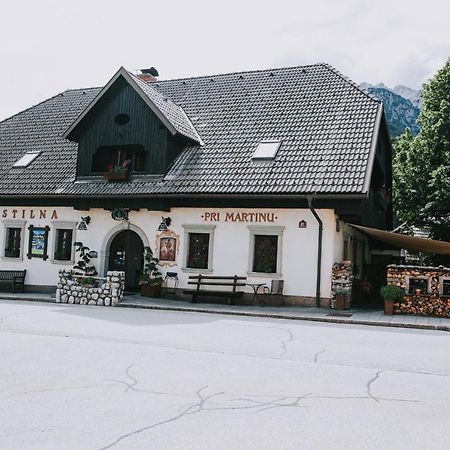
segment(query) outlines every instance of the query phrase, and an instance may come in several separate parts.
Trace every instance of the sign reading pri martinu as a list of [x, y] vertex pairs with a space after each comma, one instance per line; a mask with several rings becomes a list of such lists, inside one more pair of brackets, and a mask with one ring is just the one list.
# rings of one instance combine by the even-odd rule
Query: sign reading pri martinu
[[201, 217], [205, 222], [245, 222], [268, 223], [272, 223], [278, 220], [278, 216], [274, 213], [268, 212], [204, 212]]

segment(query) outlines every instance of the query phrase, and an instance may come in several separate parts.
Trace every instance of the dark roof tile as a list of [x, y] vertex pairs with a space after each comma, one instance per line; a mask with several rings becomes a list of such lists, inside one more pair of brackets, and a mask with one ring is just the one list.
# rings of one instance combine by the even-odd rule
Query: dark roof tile
[[[329, 193], [362, 193], [380, 102], [365, 93], [329, 65], [317, 65], [162, 81], [149, 85], [139, 80], [140, 85], [156, 103], [165, 98], [169, 99], [165, 113], [179, 133], [194, 139], [198, 130], [204, 145], [188, 145], [172, 166], [163, 181], [139, 179], [124, 183], [74, 183], [76, 167], [77, 145], [61, 137], [65, 131], [89, 104], [99, 92], [99, 88], [67, 91], [0, 123], [0, 195], [55, 195], [106, 196], [121, 195], [221, 193], [244, 194], [272, 193], [276, 194]], [[255, 164], [251, 157], [260, 140], [278, 138], [282, 142], [274, 160], [264, 165]], [[42, 150], [42, 154], [27, 168], [17, 169], [11, 167], [25, 152], [34, 149]]]

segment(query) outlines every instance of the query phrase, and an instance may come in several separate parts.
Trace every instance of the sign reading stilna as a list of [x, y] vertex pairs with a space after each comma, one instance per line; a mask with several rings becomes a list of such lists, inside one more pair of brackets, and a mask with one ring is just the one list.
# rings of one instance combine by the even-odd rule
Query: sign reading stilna
[[9, 218], [16, 219], [45, 219], [50, 218], [48, 219], [54, 220], [58, 219], [58, 215], [55, 209], [51, 210], [43, 209], [2, 209], [2, 218], [5, 219]]

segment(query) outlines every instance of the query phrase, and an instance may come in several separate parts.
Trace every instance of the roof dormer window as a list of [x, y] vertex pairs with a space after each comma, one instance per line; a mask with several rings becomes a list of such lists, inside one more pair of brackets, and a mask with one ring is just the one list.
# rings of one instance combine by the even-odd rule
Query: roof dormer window
[[28, 167], [41, 153], [41, 151], [28, 151], [17, 161], [13, 164], [13, 167], [19, 168]]
[[262, 140], [258, 145], [252, 157], [253, 160], [270, 160], [274, 159], [281, 144], [281, 140]]

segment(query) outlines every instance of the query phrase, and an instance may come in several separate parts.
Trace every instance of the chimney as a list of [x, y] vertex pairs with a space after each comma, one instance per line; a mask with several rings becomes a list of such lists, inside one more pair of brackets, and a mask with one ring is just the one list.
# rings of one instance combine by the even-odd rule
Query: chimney
[[136, 75], [137, 77], [146, 82], [153, 82], [157, 81], [157, 78], [159, 75], [158, 71], [153, 67], [152, 67], [148, 69], [141, 69], [139, 74]]

